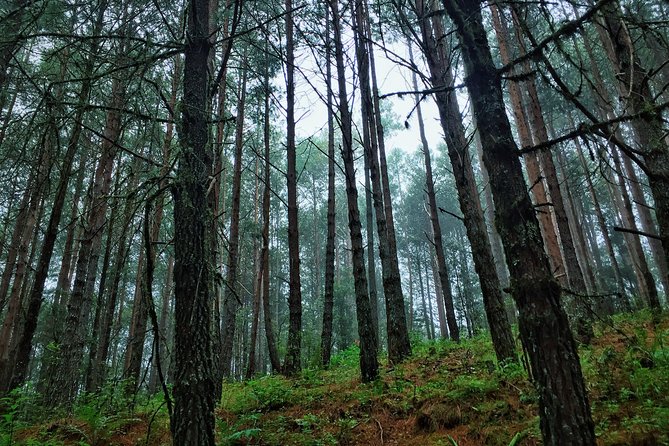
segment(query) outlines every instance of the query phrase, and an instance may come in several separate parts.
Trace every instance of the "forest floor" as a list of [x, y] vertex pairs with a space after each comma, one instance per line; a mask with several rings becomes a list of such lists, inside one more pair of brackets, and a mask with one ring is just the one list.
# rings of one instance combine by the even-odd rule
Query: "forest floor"
[[[412, 359], [393, 367], [384, 366], [377, 382], [363, 385], [359, 380], [357, 348], [352, 348], [335, 356], [329, 370], [305, 370], [299, 378], [289, 379], [278, 376], [266, 376], [254, 380], [224, 385], [222, 403], [217, 409], [217, 438], [220, 445], [389, 445], [410, 446], [541, 445], [537, 407], [537, 396], [522, 365], [509, 365], [500, 369], [495, 367], [493, 350], [489, 337], [483, 335], [458, 344], [442, 341], [416, 343]], [[580, 348], [581, 361], [588, 388], [599, 445], [634, 446], [669, 445], [669, 316], [654, 323], [647, 312], [633, 315], [615, 316], [612, 321], [598, 324], [593, 345]], [[82, 400], [71, 416], [48, 416], [25, 395], [14, 398], [11, 412], [0, 421], [0, 445], [169, 445], [169, 422], [161, 396], [136, 402], [132, 411], [127, 408], [130, 402], [109, 392]]]

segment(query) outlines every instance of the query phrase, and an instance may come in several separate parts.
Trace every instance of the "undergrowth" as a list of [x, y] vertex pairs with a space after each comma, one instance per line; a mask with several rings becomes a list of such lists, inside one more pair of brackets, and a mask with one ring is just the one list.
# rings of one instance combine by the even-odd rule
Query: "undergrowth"
[[[414, 345], [412, 358], [403, 363], [390, 366], [384, 362], [379, 380], [366, 384], [360, 383], [358, 367], [359, 349], [354, 346], [335, 355], [328, 370], [308, 369], [292, 380], [274, 375], [224, 385], [222, 401], [217, 410], [217, 437], [219, 445], [373, 445], [378, 444], [464, 446], [483, 445], [528, 446], [541, 444], [537, 408], [537, 395], [521, 362], [497, 366], [489, 336], [481, 335], [457, 344], [447, 341], [420, 342]], [[648, 311], [630, 315], [620, 315], [597, 325], [594, 343], [579, 350], [600, 445], [669, 445], [669, 318], [654, 321]], [[46, 413], [40, 405], [40, 395], [29, 386], [15, 392], [1, 402], [5, 412], [0, 421], [0, 445], [169, 445], [169, 422], [162, 396], [128, 398], [117, 383], [96, 394], [80, 397], [72, 413]]]

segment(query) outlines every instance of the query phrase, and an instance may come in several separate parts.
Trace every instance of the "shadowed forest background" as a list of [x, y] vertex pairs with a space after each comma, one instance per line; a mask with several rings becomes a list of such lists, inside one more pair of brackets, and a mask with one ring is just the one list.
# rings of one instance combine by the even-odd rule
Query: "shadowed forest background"
[[117, 1], [8, 0], [0, 6], [0, 368], [0, 444], [164, 444], [187, 445], [242, 444], [669, 445], [669, 323], [665, 313], [669, 288], [669, 140], [667, 118], [669, 75], [669, 4], [661, 1], [599, 0], [541, 2], [442, 0], [368, 0], [272, 3], [261, 0]]

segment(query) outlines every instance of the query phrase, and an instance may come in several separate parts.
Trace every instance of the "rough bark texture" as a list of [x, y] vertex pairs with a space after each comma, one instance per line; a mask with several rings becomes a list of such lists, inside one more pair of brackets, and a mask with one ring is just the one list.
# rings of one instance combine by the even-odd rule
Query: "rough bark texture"
[[502, 239], [511, 275], [511, 290], [519, 310], [519, 326], [521, 338], [527, 351], [539, 394], [540, 425], [545, 445], [595, 445], [595, 434], [575, 343], [571, 333], [566, 315], [560, 306], [560, 288], [553, 278], [542, 244], [538, 222], [524, 182], [515, 144], [503, 102], [501, 82], [493, 62], [481, 16], [480, 4], [463, 0], [443, 1], [444, 7], [456, 26], [461, 45], [467, 76], [465, 81], [471, 97], [484, 151], [483, 159], [489, 173], [496, 209], [496, 223]]
[[214, 415], [214, 369], [211, 330], [213, 267], [210, 263], [210, 245], [213, 238], [208, 234], [210, 211], [207, 205], [208, 176], [211, 157], [207, 150], [208, 129], [207, 124], [207, 111], [209, 84], [207, 62], [212, 49], [209, 39], [209, 0], [190, 0], [187, 11], [188, 21], [185, 49], [182, 126], [180, 137], [181, 149], [178, 160], [177, 179], [174, 189], [175, 261], [174, 273], [175, 287], [175, 334], [174, 411], [171, 421], [173, 444], [183, 446], [213, 446], [215, 422]]
[[[485, 309], [498, 361], [512, 360], [516, 356], [512, 332], [507, 316], [499, 278], [496, 273], [495, 264], [475, 181], [468, 145], [455, 91], [446, 89], [454, 84], [452, 69], [444, 47], [446, 38], [439, 19], [435, 18], [429, 23], [426, 19], [422, 20], [421, 27], [433, 87], [445, 87], [435, 95], [441, 122], [445, 135], [449, 157], [456, 183], [458, 198], [473, 256], [475, 268], [480, 281]], [[442, 248], [440, 261], [439, 247], [441, 240], [437, 244], [438, 217], [431, 172], [429, 153], [425, 153], [425, 161], [427, 176], [427, 186], [438, 263], [445, 262]], [[426, 13], [420, 1], [416, 3], [421, 17]]]
[[112, 173], [117, 152], [116, 143], [120, 136], [121, 115], [120, 111], [124, 102], [124, 85], [120, 78], [115, 78], [112, 85], [112, 96], [110, 102], [110, 109], [107, 114], [103, 138], [101, 144], [101, 154], [98, 160], [89, 197], [90, 207], [85, 221], [76, 264], [74, 282], [71, 296], [67, 306], [67, 313], [61, 350], [62, 354], [59, 373], [55, 381], [56, 390], [55, 398], [51, 403], [55, 405], [62, 404], [67, 405], [72, 403], [77, 394], [81, 377], [81, 365], [89, 328], [91, 310], [93, 303], [93, 295], [101, 248], [103, 228], [107, 224], [106, 213], [109, 205], [108, 198], [112, 182]]
[[[539, 221], [546, 251], [549, 259], [554, 276], [563, 284], [568, 283], [556, 229], [551, 215], [550, 208], [546, 206], [548, 199], [539, 162], [536, 153], [532, 152], [523, 156], [532, 194], [537, 211], [537, 217]], [[516, 81], [512, 80], [508, 83], [509, 95], [514, 116], [515, 124], [520, 143], [524, 147], [529, 147], [533, 145], [533, 141], [529, 126], [528, 117], [523, 107], [521, 85]], [[506, 64], [511, 61], [510, 40], [508, 29], [500, 14], [498, 4], [492, 4], [491, 8], [494, 28], [497, 36], [502, 63]]]
[[356, 306], [356, 313], [360, 346], [360, 359], [361, 377], [363, 382], [372, 381], [378, 377], [377, 340], [373, 329], [371, 311], [369, 302], [363, 243], [355, 173], [352, 132], [352, 120], [348, 103], [341, 24], [337, 0], [330, 0], [329, 4], [332, 13], [335, 54], [339, 92], [339, 108], [340, 124], [342, 135], [342, 146], [341, 151], [345, 171], [348, 215], [352, 257]]
[[357, 0], [362, 7], [360, 11], [363, 15], [360, 24], [364, 33], [363, 41], [366, 45], [369, 58], [369, 64], [374, 112], [374, 121], [378, 143], [379, 171], [383, 188], [383, 199], [385, 216], [387, 225], [388, 257], [390, 272], [388, 279], [392, 291], [389, 297], [385, 291], [387, 324], [388, 354], [390, 362], [398, 362], [411, 355], [411, 348], [406, 319], [405, 304], [401, 284], [397, 246], [389, 179], [386, 157], [385, 144], [375, 64], [374, 51], [367, 1]]

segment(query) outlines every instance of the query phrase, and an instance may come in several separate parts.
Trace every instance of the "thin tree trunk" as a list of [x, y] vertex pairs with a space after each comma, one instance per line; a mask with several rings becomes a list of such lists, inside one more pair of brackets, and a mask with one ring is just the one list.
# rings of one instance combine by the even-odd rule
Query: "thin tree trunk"
[[167, 270], [165, 274], [165, 280], [161, 295], [161, 309], [159, 322], [160, 332], [160, 337], [156, 346], [159, 351], [153, 357], [151, 371], [148, 388], [151, 395], [157, 393], [159, 382], [159, 375], [157, 370], [159, 366], [166, 371], [167, 362], [164, 355], [167, 350], [168, 340], [168, 329], [170, 304], [172, 299], [173, 285], [174, 255], [170, 255], [167, 264]]
[[[330, 22], [330, 9], [327, 5], [325, 9], [326, 33], [326, 71], [328, 140], [328, 190], [327, 213], [327, 232], [325, 262], [323, 326], [321, 340], [321, 364], [326, 368], [329, 364], [332, 352], [334, 291], [335, 257], [335, 226], [336, 222], [335, 197], [335, 166], [334, 161], [335, 153], [334, 116], [332, 82], [332, 46]], [[376, 313], [376, 322], [377, 326], [375, 330], [378, 340], [378, 313]], [[375, 315], [370, 301], [370, 308], [374, 321]], [[368, 250], [369, 246], [369, 234], [368, 236]], [[368, 231], [370, 230], [368, 219]]]
[[302, 311], [300, 271], [299, 235], [298, 220], [297, 181], [295, 139], [295, 123], [294, 108], [295, 104], [294, 55], [292, 0], [285, 0], [286, 18], [286, 89], [287, 159], [287, 189], [288, 223], [289, 282], [289, 296], [288, 300], [289, 314], [289, 328], [283, 372], [288, 375], [294, 375], [301, 370], [301, 345]]
[[[239, 228], [243, 146], [243, 137], [246, 95], [247, 69], [243, 68], [237, 108], [235, 142], [235, 156], [233, 169], [232, 202], [230, 217], [230, 230], [228, 240], [228, 267], [225, 285], [223, 323], [220, 356], [220, 368], [222, 377], [230, 377], [232, 357], [236, 326], [236, 315], [241, 302], [237, 292], [239, 240]], [[246, 60], [246, 51], [242, 60]]]
[[[453, 303], [453, 296], [445, 260], [442, 236], [433, 177], [430, 151], [425, 133], [424, 124], [420, 102], [420, 98], [417, 97], [416, 109], [425, 167], [425, 178], [426, 190], [432, 234], [432, 242], [435, 248], [440, 288], [443, 294], [439, 298], [445, 303], [446, 315], [441, 314], [445, 311], [440, 307], [440, 321], [445, 318], [451, 338], [455, 341], [459, 341], [459, 328], [457, 324]], [[431, 47], [426, 47], [426, 51], [435, 51], [427, 57], [437, 58], [436, 49], [433, 44]], [[414, 90], [418, 91], [418, 86], [415, 71], [412, 76]], [[410, 59], [413, 64], [413, 50], [409, 42], [409, 51]], [[442, 337], [446, 331], [446, 327], [441, 327]], [[416, 6], [422, 9], [422, 2]], [[420, 26], [428, 26], [426, 22]]]
[[378, 377], [377, 340], [373, 328], [371, 310], [369, 300], [362, 236], [354, 162], [352, 130], [352, 120], [348, 103], [342, 34], [339, 8], [337, 0], [329, 0], [329, 5], [332, 13], [335, 54], [339, 92], [339, 108], [340, 124], [342, 135], [342, 147], [341, 152], [344, 164], [348, 210], [348, 216], [352, 257], [357, 320], [360, 343], [360, 365], [362, 381], [367, 382], [372, 381]]
[[[263, 137], [264, 149], [264, 181], [262, 215], [263, 220], [261, 262], [263, 266], [262, 281], [262, 303], [265, 333], [271, 365], [274, 372], [281, 372], [281, 365], [277, 348], [272, 322], [270, 300], [270, 260], [269, 256], [270, 236], [270, 198], [271, 186], [270, 163], [270, 94], [270, 81], [268, 63], [265, 64], [264, 81], [265, 88]], [[266, 39], [265, 45], [267, 50], [268, 44]], [[326, 291], [327, 289], [327, 279], [326, 281]]]

